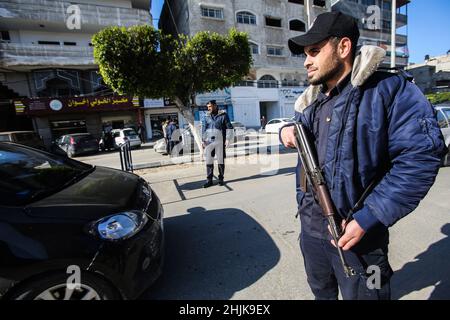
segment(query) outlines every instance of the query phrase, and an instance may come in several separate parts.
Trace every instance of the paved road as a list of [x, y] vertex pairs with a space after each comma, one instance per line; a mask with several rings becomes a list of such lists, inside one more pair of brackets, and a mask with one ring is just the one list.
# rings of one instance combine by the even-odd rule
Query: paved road
[[[300, 222], [295, 219], [294, 176], [293, 168], [296, 162], [296, 155], [292, 153], [270, 158], [272, 163], [262, 156], [259, 160], [257, 155], [228, 160], [226, 171], [227, 187], [216, 186], [202, 190], [205, 170], [203, 164], [191, 164], [142, 170], [138, 172], [148, 180], [163, 202], [165, 211], [166, 249], [166, 262], [163, 276], [142, 298], [147, 299], [313, 299], [307, 285], [297, 239]], [[391, 230], [390, 261], [396, 273], [393, 279], [393, 299], [450, 299], [450, 261], [447, 256], [450, 251], [450, 168], [442, 168], [435, 185], [416, 211], [396, 224]], [[277, 165], [277, 160], [279, 167], [277, 174], [269, 175]]]
[[[240, 155], [251, 152], [255, 152], [259, 148], [261, 152], [267, 152], [267, 147], [272, 148], [275, 153], [278, 148], [284, 148], [279, 144], [278, 135], [272, 134], [260, 134], [255, 132], [251, 132], [246, 136], [248, 137], [247, 141], [244, 140], [233, 143], [227, 148], [227, 156]], [[133, 165], [138, 168], [152, 167], [156, 167], [184, 162], [191, 162], [191, 157], [187, 157], [171, 158], [169, 156], [158, 153], [153, 149], [153, 143], [148, 143], [143, 145], [141, 149], [132, 150]], [[119, 151], [110, 151], [88, 156], [77, 157], [74, 159], [91, 164], [104, 166], [121, 169]], [[198, 157], [198, 152], [193, 155]]]

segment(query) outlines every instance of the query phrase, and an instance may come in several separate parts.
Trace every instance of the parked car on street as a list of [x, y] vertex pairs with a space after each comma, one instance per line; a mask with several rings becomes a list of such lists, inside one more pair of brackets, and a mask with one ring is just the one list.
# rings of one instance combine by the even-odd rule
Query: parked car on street
[[268, 133], [274, 133], [278, 134], [281, 128], [285, 125], [294, 122], [294, 120], [289, 118], [276, 118], [267, 122], [266, 126], [265, 127], [265, 132]]
[[[196, 146], [194, 138], [191, 130], [189, 126], [183, 129], [179, 129], [179, 131], [175, 133], [180, 135], [179, 139], [181, 144], [181, 145], [176, 146], [178, 149], [182, 155], [184, 150], [188, 150], [193, 151], [198, 150], [198, 147]], [[167, 154], [166, 142], [164, 138], [157, 140], [153, 148], [155, 152], [163, 154]]]
[[139, 136], [134, 129], [130, 128], [125, 128], [123, 129], [114, 129], [110, 132], [113, 134], [114, 139], [115, 147], [118, 148], [123, 145], [127, 141], [129, 141], [131, 148], [140, 148], [142, 144], [142, 142]]
[[51, 150], [52, 152], [60, 155], [65, 154], [70, 158], [80, 155], [87, 154], [93, 154], [98, 153], [99, 149], [99, 142], [92, 134], [88, 133], [78, 133], [72, 134], [64, 135], [58, 138], [52, 145]]
[[46, 150], [44, 143], [42, 139], [38, 134], [33, 131], [11, 131], [9, 132], [0, 132], [0, 142], [12, 142], [25, 145], [43, 150]]
[[445, 166], [446, 165], [450, 165], [450, 104], [444, 104], [435, 106], [437, 113], [437, 117], [438, 123], [441, 129], [441, 131], [444, 137], [445, 143], [449, 151], [446, 156], [445, 156], [443, 161]]
[[[160, 275], [163, 261], [164, 236], [163, 229], [163, 209], [159, 200], [146, 181], [134, 174], [109, 168], [97, 167], [32, 148], [11, 143], [0, 143], [0, 298], [26, 300], [87, 300], [134, 299], [141, 295]], [[73, 277], [78, 281], [68, 281]], [[68, 283], [75, 285], [69, 288]]]
[[242, 123], [233, 121], [231, 123], [233, 127], [234, 136], [234, 140], [236, 141], [244, 139], [244, 138], [246, 135], [246, 128]]

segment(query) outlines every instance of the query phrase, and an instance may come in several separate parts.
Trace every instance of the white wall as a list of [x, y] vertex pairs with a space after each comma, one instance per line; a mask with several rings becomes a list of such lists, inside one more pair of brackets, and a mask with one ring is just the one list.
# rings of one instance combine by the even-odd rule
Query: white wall
[[259, 104], [258, 100], [250, 98], [241, 98], [239, 99], [233, 100], [233, 106], [234, 120], [243, 124], [248, 127], [260, 127], [260, 115]]
[[89, 46], [90, 41], [91, 43], [92, 34], [86, 33], [88, 34], [78, 33], [70, 33], [68, 32], [64, 33], [37, 31], [20, 30], [19, 32], [20, 42], [24, 44], [38, 44], [38, 41], [57, 41], [62, 42], [66, 41], [71, 42], [76, 42], [78, 46]]
[[76, 0], [72, 1], [69, 1], [74, 4], [80, 3], [78, 4], [89, 4], [100, 5], [116, 7], [127, 8], [132, 8], [132, 5], [130, 0]]

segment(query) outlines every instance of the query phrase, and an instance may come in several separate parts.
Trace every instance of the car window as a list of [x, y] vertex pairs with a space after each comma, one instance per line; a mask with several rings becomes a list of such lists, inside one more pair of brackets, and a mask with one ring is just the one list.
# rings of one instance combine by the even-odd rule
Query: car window
[[442, 111], [438, 111], [437, 114], [437, 120], [440, 127], [441, 128], [448, 128], [449, 126], [447, 118], [444, 116], [444, 112]]
[[19, 133], [15, 133], [14, 135], [15, 137], [15, 141], [19, 142], [22, 141], [28, 141], [38, 139], [38, 138], [35, 133], [29, 132], [21, 132]]
[[2, 134], [4, 135], [0, 135], [0, 142], [5, 142], [10, 141], [9, 135], [7, 134]]
[[88, 135], [73, 136], [74, 140], [78, 143], [80, 142], [84, 142], [91, 141], [95, 139], [93, 135], [91, 134], [86, 134]]
[[127, 137], [132, 136], [136, 136], [137, 134], [134, 130], [130, 129], [129, 130], [125, 130], [122, 132], [125, 134], [123, 135]]
[[114, 132], [113, 135], [114, 138], [119, 137], [120, 137], [120, 132]]
[[269, 124], [274, 124], [279, 123], [282, 121], [278, 120], [272, 120], [267, 123]]
[[445, 115], [448, 121], [450, 121], [450, 108], [442, 108], [441, 110]]
[[0, 144], [0, 205], [24, 205], [38, 200], [59, 191], [67, 185], [77, 177], [94, 168], [90, 165], [86, 164], [63, 157], [52, 155], [24, 147], [6, 144]]

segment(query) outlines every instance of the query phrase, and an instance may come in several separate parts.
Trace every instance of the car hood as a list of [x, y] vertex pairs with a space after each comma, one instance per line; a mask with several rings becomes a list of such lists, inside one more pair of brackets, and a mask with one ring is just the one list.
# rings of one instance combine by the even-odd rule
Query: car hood
[[96, 219], [128, 209], [134, 209], [134, 205], [140, 180], [138, 176], [128, 173], [113, 169], [101, 167], [96, 167], [94, 171], [76, 183], [54, 194], [27, 206], [26, 210], [29, 215], [43, 217], [63, 219], [89, 220]]

